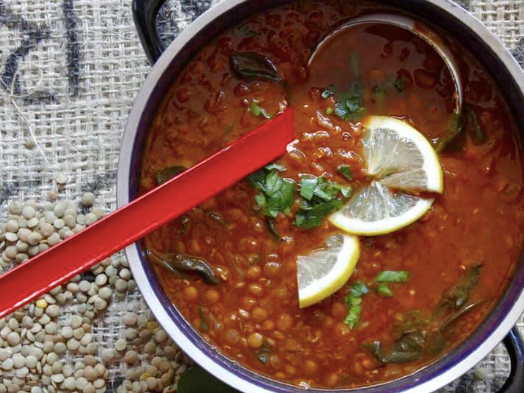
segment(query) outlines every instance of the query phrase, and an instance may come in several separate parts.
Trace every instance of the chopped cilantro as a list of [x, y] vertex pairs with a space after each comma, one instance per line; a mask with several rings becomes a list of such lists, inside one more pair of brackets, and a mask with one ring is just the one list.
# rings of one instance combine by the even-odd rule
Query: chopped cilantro
[[375, 277], [375, 281], [379, 283], [377, 287], [377, 291], [381, 296], [386, 297], [392, 297], [393, 294], [388, 285], [388, 283], [403, 283], [409, 281], [409, 272], [405, 271], [382, 271]]
[[[248, 181], [263, 193], [255, 196], [255, 200], [258, 205], [264, 209], [264, 213], [269, 217], [275, 218], [279, 213], [288, 214], [294, 201], [295, 187], [294, 183], [290, 180], [281, 178], [276, 171], [277, 168], [272, 167], [271, 170], [264, 168], [248, 176]], [[279, 166], [279, 169], [284, 168]]]
[[369, 290], [365, 284], [359, 281], [353, 285], [350, 291], [350, 293], [354, 296], [361, 297], [361, 296], [366, 294], [369, 293]]
[[301, 209], [297, 214], [295, 218], [295, 225], [303, 229], [311, 229], [319, 226], [322, 222], [325, 216], [338, 209], [342, 207], [343, 205], [342, 201], [338, 200], [333, 200], [331, 201], [317, 204], [309, 209]]
[[351, 187], [346, 186], [342, 186], [338, 184], [327, 180], [322, 177], [316, 177], [312, 175], [305, 175], [301, 177], [300, 188], [300, 194], [303, 199], [301, 208], [298, 212], [295, 218], [295, 225], [304, 229], [311, 229], [321, 224], [325, 216], [344, 205], [341, 200], [336, 199], [340, 192], [344, 198], [348, 198], [352, 191]]
[[346, 165], [340, 165], [337, 169], [338, 172], [349, 181], [352, 181], [353, 179], [352, 170], [350, 166]]
[[266, 119], [270, 119], [273, 117], [269, 114], [268, 114], [266, 110], [259, 106], [257, 102], [254, 100], [252, 100], [249, 108], [251, 112], [254, 116], [258, 117], [262, 114]]
[[313, 176], [311, 177], [307, 176], [305, 176], [301, 179], [300, 186], [300, 195], [304, 198], [308, 200], [311, 200], [314, 194], [314, 191], [317, 186], [318, 182], [318, 178]]
[[334, 113], [345, 121], [349, 121], [351, 120], [355, 121], [360, 119], [365, 112], [365, 108], [361, 106], [361, 102], [363, 94], [362, 87], [360, 83], [356, 82], [350, 91], [344, 94], [340, 95], [338, 102], [335, 105]]
[[283, 172], [287, 170], [287, 169], [285, 166], [273, 163], [266, 166], [265, 165], [265, 169], [269, 171], [274, 170], [278, 170], [276, 171]]
[[401, 283], [406, 282], [410, 279], [409, 278], [410, 275], [408, 271], [382, 271], [376, 276], [375, 280], [379, 282], [390, 282]]
[[273, 194], [279, 190], [282, 184], [283, 179], [280, 177], [276, 171], [272, 171], [267, 175], [266, 180], [266, 185], [265, 183], [266, 191], [267, 195], [271, 195]]
[[367, 294], [369, 291], [365, 284], [359, 281], [353, 285], [348, 293], [345, 298], [345, 302], [348, 308], [348, 312], [343, 322], [348, 325], [352, 329], [359, 323], [360, 317], [362, 309], [361, 305], [362, 301], [362, 296]]
[[353, 190], [352, 187], [348, 186], [342, 186], [340, 190], [340, 191], [344, 198], [349, 198], [351, 195]]
[[258, 194], [256, 195], [255, 196], [255, 200], [260, 207], [266, 207], [267, 205], [267, 201], [266, 197], [262, 194]]
[[330, 87], [325, 88], [321, 95], [322, 98], [325, 99], [326, 99], [330, 96], [334, 94], [335, 88], [333, 85], [328, 86]]
[[399, 77], [395, 80], [394, 85], [395, 89], [399, 92], [403, 92], [405, 88], [406, 84], [406, 79], [403, 77]]
[[389, 288], [387, 284], [388, 283], [380, 283], [377, 288], [377, 292], [380, 293], [378, 294], [384, 297], [392, 297], [393, 295], [392, 291]]
[[326, 114], [329, 115], [330, 115], [334, 112], [333, 108], [327, 108], [326, 110]]
[[340, 191], [344, 196], [350, 193], [350, 187], [342, 186], [338, 184], [333, 182], [327, 181], [322, 177], [316, 177], [312, 175], [306, 175], [301, 178], [300, 188], [301, 186], [301, 196], [309, 201], [315, 196], [324, 201], [330, 201], [336, 198], [336, 197]]

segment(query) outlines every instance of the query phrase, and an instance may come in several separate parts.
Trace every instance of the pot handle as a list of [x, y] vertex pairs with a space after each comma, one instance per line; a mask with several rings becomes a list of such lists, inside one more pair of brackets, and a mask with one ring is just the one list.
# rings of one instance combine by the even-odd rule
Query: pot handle
[[508, 352], [511, 362], [511, 370], [508, 378], [498, 393], [520, 393], [524, 392], [524, 343], [521, 336], [516, 327], [514, 327], [504, 339], [503, 342]]
[[159, 10], [166, 0], [132, 0], [132, 10], [134, 22], [140, 39], [145, 52], [151, 64], [155, 63], [165, 49], [165, 46], [158, 33], [156, 26], [156, 17]]

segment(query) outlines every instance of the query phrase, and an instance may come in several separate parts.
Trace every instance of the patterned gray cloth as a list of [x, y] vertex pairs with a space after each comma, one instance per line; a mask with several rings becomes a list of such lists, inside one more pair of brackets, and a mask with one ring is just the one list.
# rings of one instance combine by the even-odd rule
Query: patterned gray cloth
[[[78, 199], [84, 191], [92, 190], [108, 212], [115, 208], [115, 183], [120, 140], [131, 105], [149, 69], [148, 64], [133, 25], [129, 0], [0, 0], [0, 213], [5, 215], [8, 202], [14, 199], [45, 199], [49, 190], [56, 189], [55, 176], [59, 173], [67, 174], [69, 181], [60, 193], [63, 198]], [[468, 9], [500, 37], [520, 62], [524, 66], [524, 0], [459, 0], [460, 4]], [[441, 390], [447, 392], [494, 392], [501, 386], [509, 372], [509, 362], [505, 349], [500, 345], [478, 366], [459, 380]], [[165, 39], [169, 41], [217, 0], [170, 0], [162, 11], [159, 23]], [[123, 328], [120, 324], [121, 316], [125, 311], [148, 312], [138, 292], [122, 302], [115, 302], [94, 330], [100, 344], [110, 347]], [[124, 366], [117, 365], [111, 372], [116, 382], [125, 371]], [[31, 138], [36, 142], [36, 148], [28, 148]], [[524, 322], [519, 326], [524, 332]]]

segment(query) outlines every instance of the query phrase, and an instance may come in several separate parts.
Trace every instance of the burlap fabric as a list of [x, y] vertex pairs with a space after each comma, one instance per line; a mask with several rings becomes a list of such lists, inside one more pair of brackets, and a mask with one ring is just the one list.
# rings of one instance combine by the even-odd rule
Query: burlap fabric
[[[1, 214], [5, 215], [8, 202], [15, 199], [45, 199], [49, 190], [56, 189], [55, 176], [60, 173], [66, 174], [69, 180], [61, 192], [61, 198], [78, 199], [84, 191], [93, 191], [108, 212], [115, 208], [116, 174], [120, 140], [131, 105], [149, 69], [132, 21], [130, 0], [0, 0], [0, 198]], [[524, 0], [460, 0], [461, 5], [468, 9], [498, 35], [524, 66]], [[509, 361], [504, 348], [500, 345], [478, 366], [459, 380], [442, 390], [448, 392], [495, 392], [509, 373]], [[111, 347], [122, 331], [121, 316], [128, 310], [143, 313], [148, 311], [139, 293], [134, 291], [123, 301], [114, 301], [103, 318], [96, 324], [94, 336], [102, 347]], [[172, 39], [196, 17], [218, 0], [171, 0], [163, 10], [160, 24], [166, 40]], [[115, 387], [125, 369], [123, 365], [115, 365], [111, 372]], [[74, 305], [65, 314], [66, 320], [74, 311]], [[37, 147], [28, 149], [32, 137]], [[519, 326], [524, 333], [524, 320]]]

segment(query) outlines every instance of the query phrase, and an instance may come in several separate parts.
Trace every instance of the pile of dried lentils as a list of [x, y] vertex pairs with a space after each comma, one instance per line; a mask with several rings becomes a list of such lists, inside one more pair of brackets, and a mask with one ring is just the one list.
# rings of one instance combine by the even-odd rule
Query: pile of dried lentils
[[[129, 298], [137, 288], [124, 255], [117, 254], [92, 268], [90, 272], [76, 277], [65, 285], [56, 288], [35, 302], [0, 320], [0, 393], [15, 392], [47, 393], [70, 392], [88, 393], [125, 392], [174, 392], [179, 377], [185, 370], [189, 361], [148, 312], [137, 313], [125, 310]], [[50, 191], [48, 201], [39, 204], [35, 201], [13, 202], [8, 206], [8, 213], [0, 222], [0, 274], [42, 252], [94, 223], [104, 215], [103, 209], [95, 206], [95, 195], [86, 192], [78, 205], [72, 201], [60, 200], [58, 191]], [[116, 334], [109, 334], [104, 326], [104, 318], [119, 309], [118, 319], [120, 325]]]

